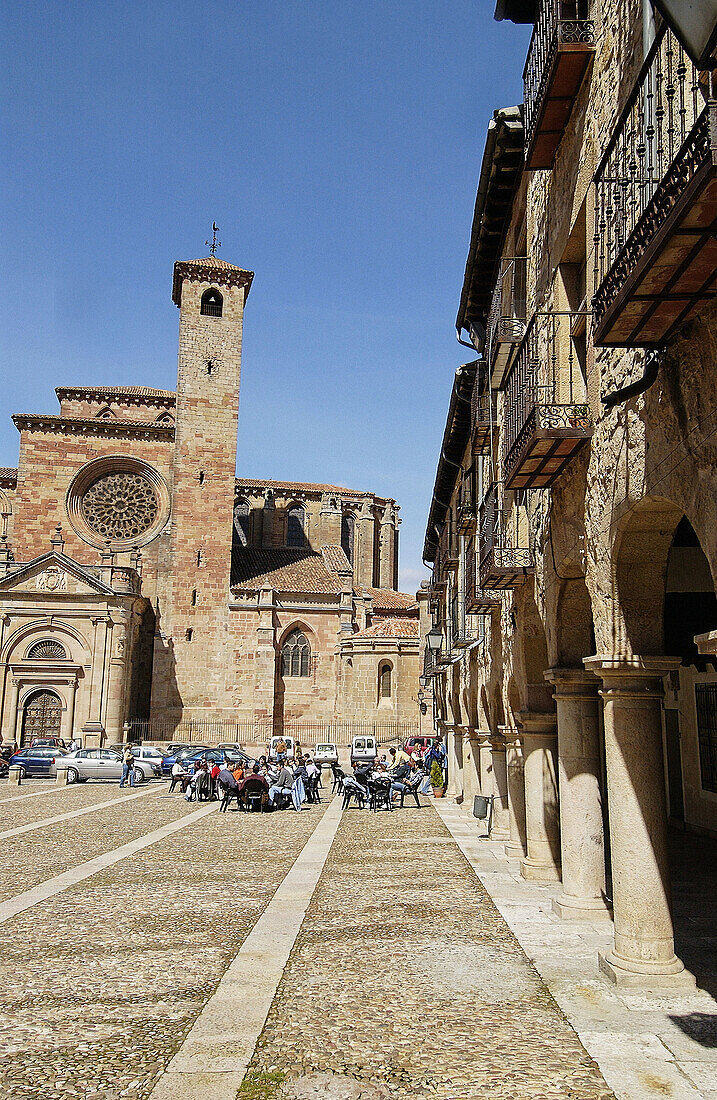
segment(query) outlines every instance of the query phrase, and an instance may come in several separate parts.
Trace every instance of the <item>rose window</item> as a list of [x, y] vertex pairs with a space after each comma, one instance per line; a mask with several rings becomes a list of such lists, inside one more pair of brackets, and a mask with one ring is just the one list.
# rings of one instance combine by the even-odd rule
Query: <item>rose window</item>
[[110, 540], [131, 540], [144, 534], [155, 522], [159, 508], [155, 491], [147, 478], [135, 472], [116, 472], [101, 476], [88, 487], [81, 499], [81, 514], [92, 531]]

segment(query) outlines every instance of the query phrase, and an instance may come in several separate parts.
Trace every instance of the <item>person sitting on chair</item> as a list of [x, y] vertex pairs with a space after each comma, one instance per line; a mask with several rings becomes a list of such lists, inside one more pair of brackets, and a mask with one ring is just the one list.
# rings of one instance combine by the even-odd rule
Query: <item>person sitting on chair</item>
[[186, 792], [186, 787], [189, 781], [189, 776], [179, 760], [175, 760], [171, 770], [171, 782], [169, 790], [170, 794], [174, 790], [175, 786], [179, 785], [182, 793]]
[[294, 778], [288, 767], [283, 766], [278, 775], [275, 781], [269, 788], [269, 800], [272, 806], [273, 806], [278, 796], [281, 795], [291, 798]]
[[261, 773], [259, 764], [257, 763], [253, 765], [252, 770], [247, 773], [239, 785], [240, 791], [243, 791], [244, 787], [251, 781], [259, 781], [268, 792], [269, 788], [269, 785], [265, 777]]

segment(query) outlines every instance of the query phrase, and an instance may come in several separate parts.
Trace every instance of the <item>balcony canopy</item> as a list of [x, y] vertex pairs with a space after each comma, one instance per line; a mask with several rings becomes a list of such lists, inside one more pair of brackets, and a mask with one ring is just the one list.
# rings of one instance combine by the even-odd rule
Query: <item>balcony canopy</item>
[[524, 135], [522, 105], [497, 110], [489, 124], [475, 205], [469, 250], [456, 325], [459, 335], [462, 330], [468, 332], [472, 323], [486, 324], [505, 234], [510, 218], [514, 196], [522, 172]]
[[518, 24], [531, 24], [535, 22], [537, 11], [537, 0], [497, 0], [494, 16], [496, 21], [508, 20]]

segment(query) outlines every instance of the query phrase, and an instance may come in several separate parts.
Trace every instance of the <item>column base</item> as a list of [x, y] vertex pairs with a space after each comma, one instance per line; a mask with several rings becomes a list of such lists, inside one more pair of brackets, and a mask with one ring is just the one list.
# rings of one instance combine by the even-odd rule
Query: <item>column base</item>
[[622, 958], [613, 951], [598, 954], [598, 969], [611, 981], [618, 986], [648, 989], [655, 988], [695, 988], [696, 980], [693, 974], [686, 970], [681, 960], [675, 956], [667, 962], [641, 962]]
[[601, 897], [595, 898], [584, 898], [563, 894], [552, 900], [552, 911], [563, 919], [599, 920], [612, 920], [612, 910], [608, 903]]
[[539, 882], [550, 882], [561, 881], [561, 871], [560, 866], [553, 863], [543, 862], [539, 862], [528, 856], [522, 859], [521, 866], [521, 876], [528, 881]]
[[521, 843], [510, 841], [504, 845], [505, 856], [509, 859], [524, 859], [525, 855], [525, 850]]
[[[489, 833], [489, 839], [494, 842], [501, 843], [509, 841], [510, 837], [510, 834], [508, 830], [500, 829], [491, 829]], [[521, 853], [521, 855], [525, 853]]]

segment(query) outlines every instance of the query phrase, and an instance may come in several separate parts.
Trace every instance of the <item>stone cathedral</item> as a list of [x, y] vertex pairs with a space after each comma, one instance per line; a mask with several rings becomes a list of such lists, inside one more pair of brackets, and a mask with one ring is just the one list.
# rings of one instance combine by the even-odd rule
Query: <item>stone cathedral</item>
[[145, 387], [59, 387], [59, 413], [14, 415], [20, 438], [18, 468], [0, 468], [0, 703], [3, 741], [20, 743], [38, 734], [79, 735], [87, 746], [121, 741], [125, 722], [143, 718], [170, 730], [186, 719], [262, 719], [278, 731], [293, 720], [418, 720], [419, 626], [416, 599], [397, 591], [398, 508], [394, 500], [335, 486], [240, 479], [235, 476], [243, 316], [254, 273], [212, 256], [175, 264], [172, 297], [180, 312], [177, 392]]

